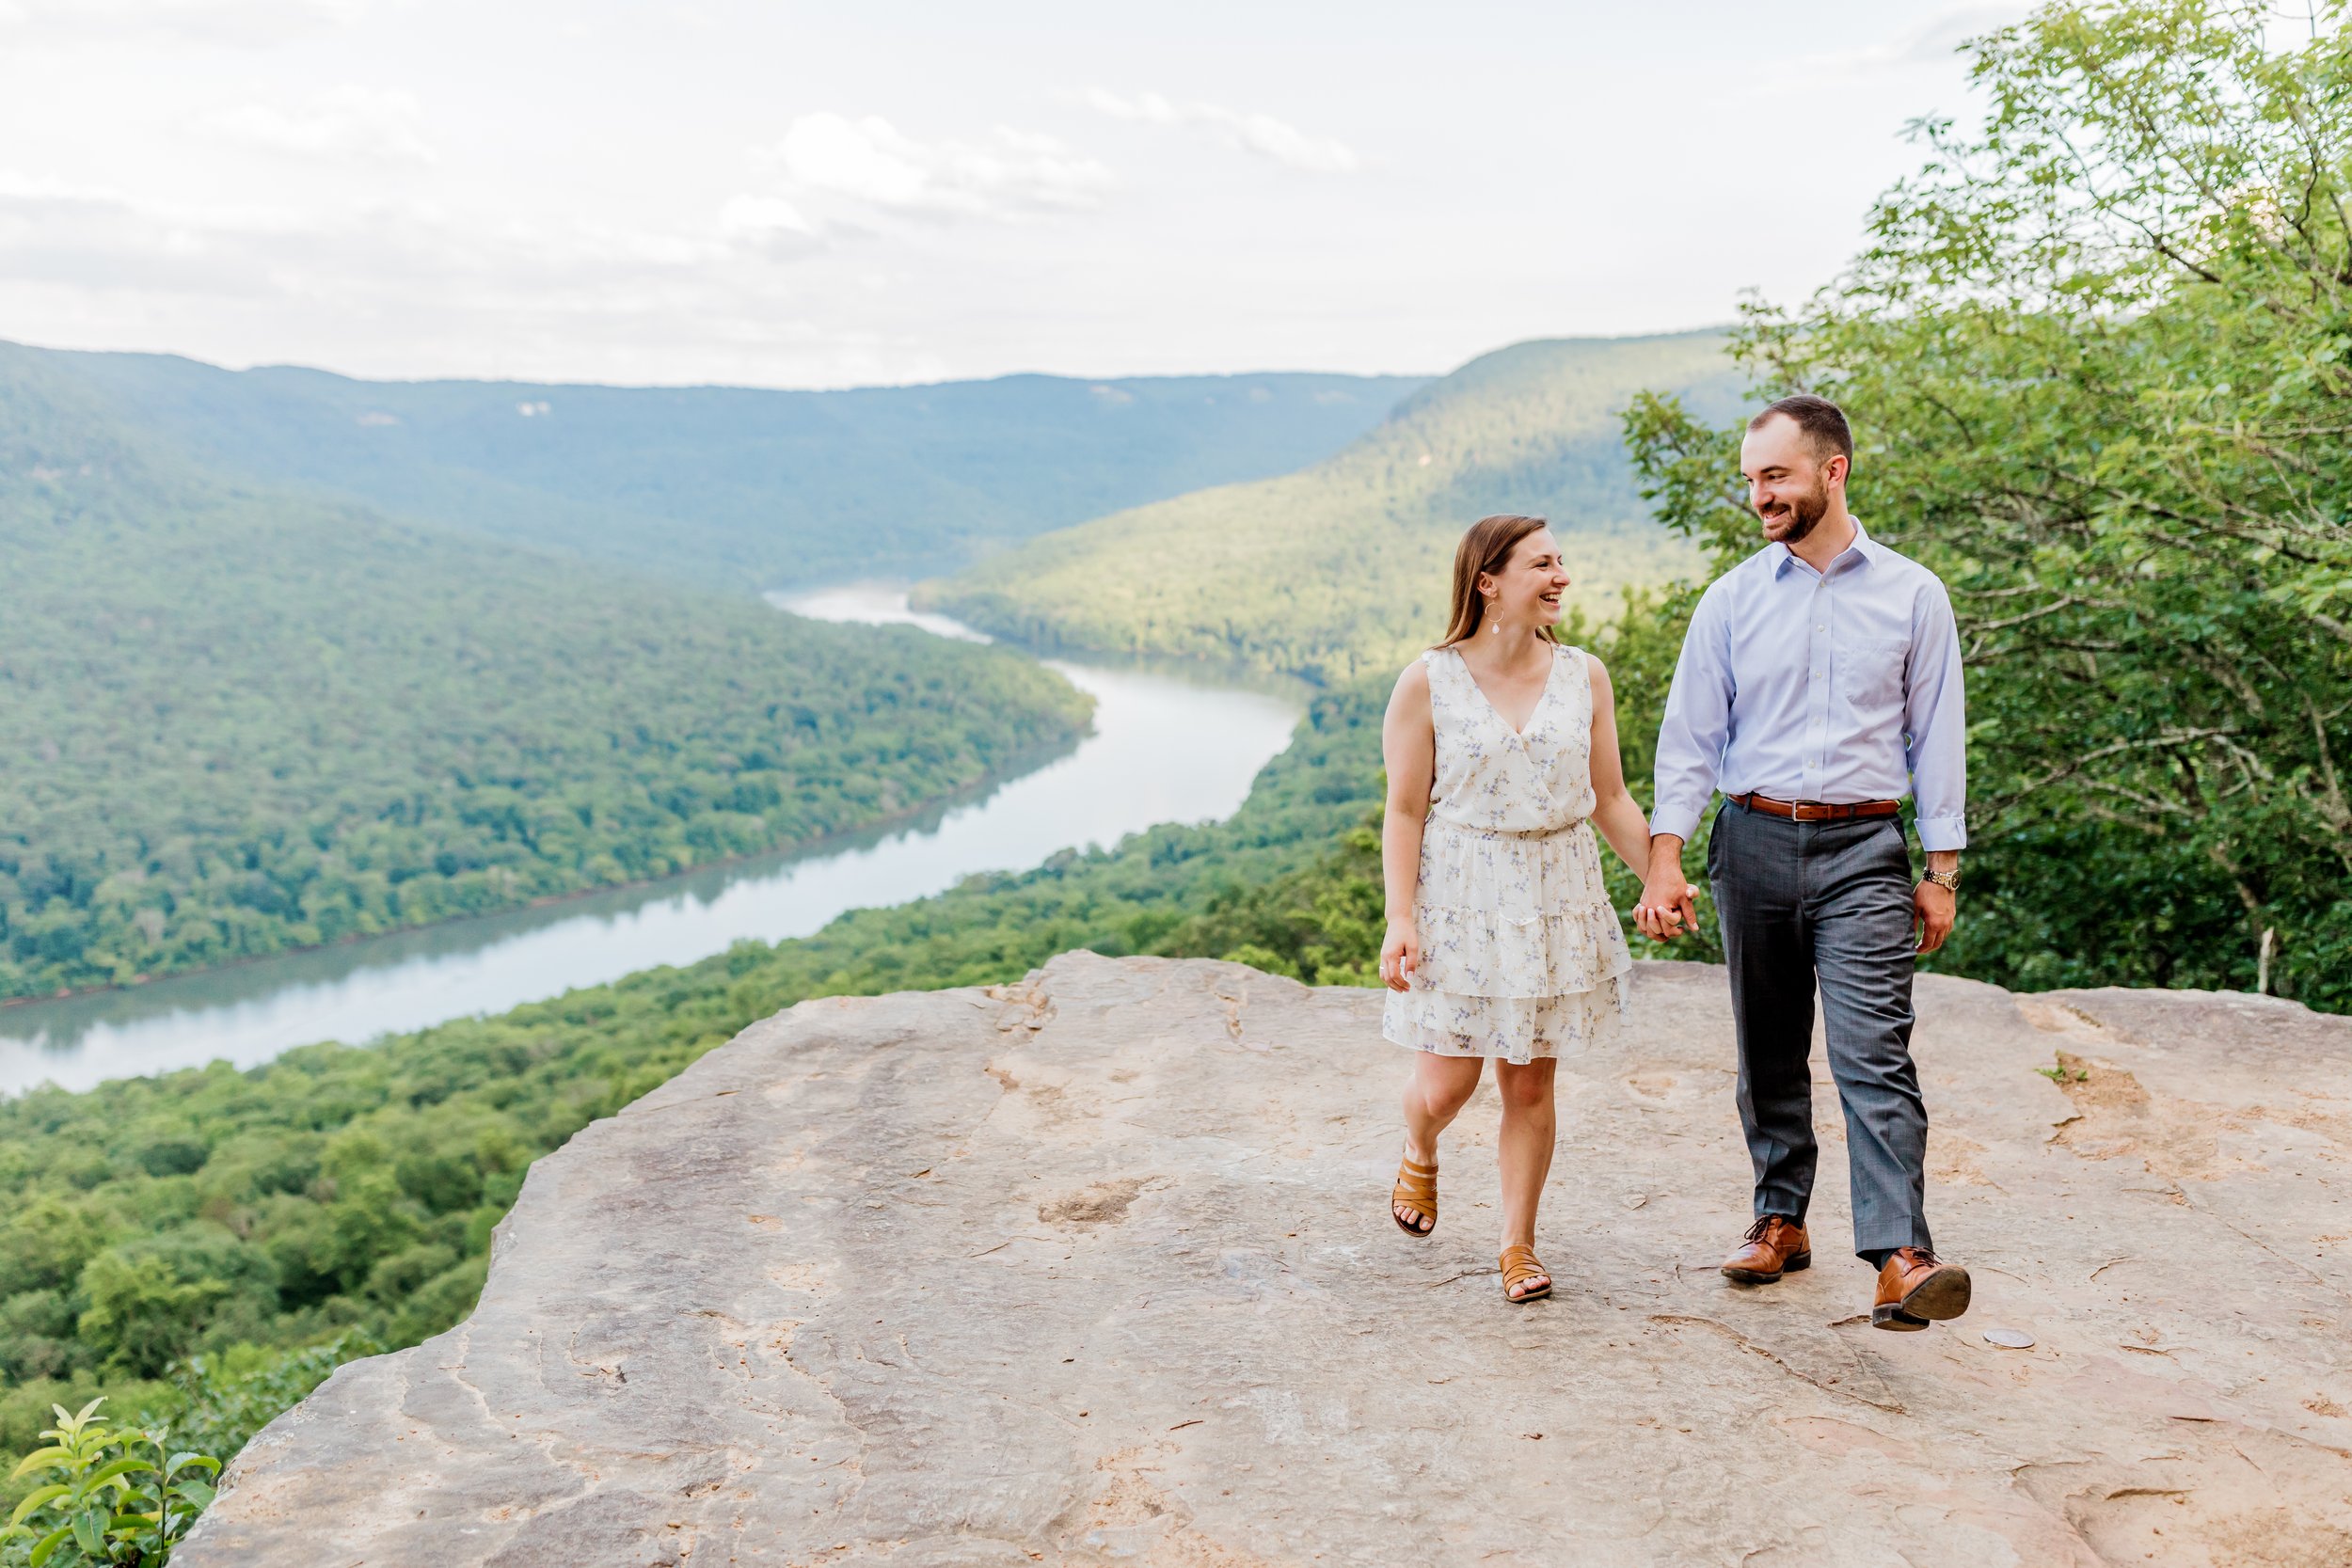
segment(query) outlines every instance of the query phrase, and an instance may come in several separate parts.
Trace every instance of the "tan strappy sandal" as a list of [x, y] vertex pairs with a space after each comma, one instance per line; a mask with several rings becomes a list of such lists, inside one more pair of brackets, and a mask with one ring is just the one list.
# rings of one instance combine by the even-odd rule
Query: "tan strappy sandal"
[[[1406, 1157], [1401, 1160], [1398, 1175], [1391, 1194], [1391, 1217], [1400, 1229], [1415, 1239], [1426, 1239], [1433, 1234], [1438, 1218], [1437, 1166], [1419, 1164]], [[1426, 1216], [1429, 1223], [1426, 1228], [1417, 1228], [1396, 1213], [1399, 1205]]]
[[[1548, 1271], [1539, 1262], [1532, 1245], [1515, 1244], [1503, 1249], [1499, 1258], [1505, 1299], [1516, 1305], [1521, 1305], [1549, 1296], [1552, 1289]], [[1539, 1288], [1518, 1295], [1512, 1294], [1513, 1286], [1528, 1279], [1541, 1276], [1547, 1281]]]

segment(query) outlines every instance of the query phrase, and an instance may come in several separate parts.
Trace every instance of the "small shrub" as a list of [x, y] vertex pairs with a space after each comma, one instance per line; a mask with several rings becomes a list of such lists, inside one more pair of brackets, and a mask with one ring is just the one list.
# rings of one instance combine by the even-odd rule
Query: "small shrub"
[[219, 1471], [218, 1460], [192, 1451], [168, 1452], [162, 1433], [113, 1431], [97, 1412], [103, 1395], [70, 1416], [62, 1405], [53, 1407], [59, 1424], [41, 1433], [48, 1445], [30, 1453], [16, 1466], [13, 1479], [36, 1475], [41, 1481], [19, 1502], [0, 1537], [0, 1560], [12, 1568], [75, 1568], [102, 1564], [111, 1568], [160, 1568], [214, 1495], [209, 1478]]

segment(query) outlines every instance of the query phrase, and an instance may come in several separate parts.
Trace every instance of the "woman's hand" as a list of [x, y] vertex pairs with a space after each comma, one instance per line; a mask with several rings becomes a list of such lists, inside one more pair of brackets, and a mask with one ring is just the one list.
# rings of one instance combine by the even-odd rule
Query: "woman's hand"
[[1416, 926], [1410, 921], [1391, 921], [1382, 947], [1379, 965], [1380, 977], [1390, 990], [1403, 991], [1409, 990], [1409, 977], [1419, 972], [1421, 952]]

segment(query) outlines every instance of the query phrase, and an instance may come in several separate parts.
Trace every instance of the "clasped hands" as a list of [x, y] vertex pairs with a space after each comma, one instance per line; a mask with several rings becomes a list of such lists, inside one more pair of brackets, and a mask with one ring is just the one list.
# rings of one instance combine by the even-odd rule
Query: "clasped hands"
[[[1656, 941], [1668, 942], [1697, 931], [1693, 889], [1681, 873], [1679, 857], [1680, 840], [1676, 840], [1672, 854], [1654, 853], [1642, 896], [1633, 912], [1637, 929]], [[1914, 891], [1914, 927], [1918, 954], [1933, 953], [1945, 943], [1956, 921], [1956, 896], [1949, 889], [1922, 879]]]
[[1682, 838], [1669, 834], [1654, 834], [1650, 841], [1650, 852], [1644, 892], [1633, 911], [1637, 929], [1656, 942], [1668, 942], [1697, 931], [1694, 892], [1681, 871]]
[[1634, 921], [1639, 931], [1656, 941], [1666, 942], [1695, 932], [1697, 926], [1694, 891], [1681, 873], [1678, 865], [1661, 866], [1654, 863], [1634, 911]]

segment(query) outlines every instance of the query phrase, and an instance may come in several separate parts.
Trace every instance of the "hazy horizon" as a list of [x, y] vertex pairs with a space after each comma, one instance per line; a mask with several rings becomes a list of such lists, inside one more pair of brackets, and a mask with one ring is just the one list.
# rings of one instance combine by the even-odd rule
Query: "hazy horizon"
[[851, 12], [725, 0], [656, 13], [614, 2], [463, 9], [448, 0], [23, 0], [0, 8], [0, 338], [66, 348], [175, 354], [230, 368], [289, 364], [366, 378], [829, 389], [1047, 374], [1091, 378], [1298, 371], [1428, 375], [1531, 338], [1649, 336], [1721, 325], [1746, 289], [1787, 300], [1827, 283], [1859, 245], [1870, 198], [1921, 160], [1901, 131], [1919, 116], [1970, 111], [1961, 40], [2023, 14], [2020, 2], [1893, 8], [1823, 0], [1769, 14], [1714, 0], [1662, 16], [1593, 5], [1253, 8], [1214, 0], [1174, 17], [1044, 0], [986, 14], [904, 0]]
[[1092, 382], [1203, 379], [1245, 379], [1255, 376], [1325, 375], [1437, 380], [1486, 355], [1535, 341], [1634, 341], [1729, 332], [1734, 324], [1726, 321], [1670, 331], [1570, 334], [1518, 339], [1478, 350], [1460, 362], [1432, 369], [1341, 370], [1311, 365], [1259, 365], [1242, 369], [1179, 372], [1060, 371], [1017, 368], [982, 374], [908, 381], [850, 382], [830, 385], [788, 385], [731, 381], [613, 381], [580, 378], [552, 379], [430, 374], [407, 375], [358, 375], [323, 366], [294, 361], [275, 361], [238, 366], [171, 351], [134, 349], [93, 349], [0, 338], [20, 347], [45, 352], [114, 355], [179, 359], [237, 373], [292, 371], [328, 375], [355, 382], [389, 385], [466, 385], [686, 391], [696, 390], [812, 392], [918, 389], [927, 387], [979, 384], [1029, 377]]

